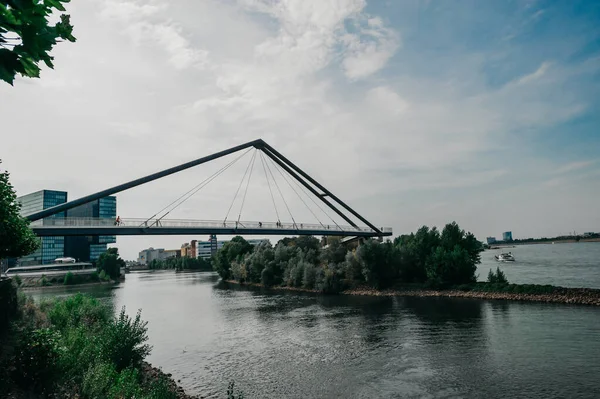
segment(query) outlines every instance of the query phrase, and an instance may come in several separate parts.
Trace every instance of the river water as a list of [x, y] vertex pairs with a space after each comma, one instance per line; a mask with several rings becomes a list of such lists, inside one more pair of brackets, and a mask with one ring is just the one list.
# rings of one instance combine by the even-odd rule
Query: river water
[[[394, 298], [327, 296], [246, 288], [220, 283], [214, 273], [181, 273], [165, 272], [132, 272], [118, 288], [99, 287], [87, 288], [88, 292], [112, 304], [117, 309], [124, 305], [132, 315], [141, 307], [143, 318], [149, 322], [149, 334], [153, 350], [148, 361], [174, 376], [187, 391], [211, 398], [224, 398], [228, 381], [232, 380], [249, 398], [600, 398], [600, 308], [583, 306], [439, 298]], [[527, 259], [527, 248], [513, 250], [518, 262], [505, 270], [510, 278], [534, 275], [517, 265], [521, 259]], [[70, 294], [78, 288], [40, 292], [37, 296]], [[551, 283], [565, 285], [560, 279], [571, 273], [558, 273]]]

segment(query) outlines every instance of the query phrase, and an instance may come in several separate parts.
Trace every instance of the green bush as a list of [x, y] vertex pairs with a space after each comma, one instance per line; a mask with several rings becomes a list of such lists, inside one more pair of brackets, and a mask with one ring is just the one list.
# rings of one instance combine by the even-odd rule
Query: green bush
[[146, 396], [149, 399], [177, 399], [178, 396], [177, 393], [172, 391], [166, 378], [160, 377], [152, 381], [147, 389]]
[[90, 281], [94, 281], [95, 282], [100, 281], [100, 279], [99, 275], [97, 271], [95, 271], [90, 274]]
[[14, 380], [20, 388], [45, 395], [51, 393], [56, 382], [57, 378], [60, 374], [59, 363], [59, 358], [61, 354], [60, 339], [60, 335], [56, 332], [48, 328], [40, 329], [31, 329], [27, 328], [19, 334], [19, 343], [15, 351], [15, 367], [13, 375]]
[[39, 285], [42, 286], [42, 287], [51, 285], [51, 284], [47, 279], [45, 275], [43, 274], [39, 282]]
[[48, 313], [48, 316], [52, 324], [60, 331], [64, 331], [67, 327], [71, 327], [75, 328], [80, 326], [84, 326], [90, 328], [105, 324], [112, 319], [112, 313], [111, 309], [101, 303], [96, 299], [89, 296], [80, 293], [62, 300], [55, 301]]
[[75, 277], [72, 272], [68, 271], [64, 278], [64, 285], [72, 285], [76, 283], [75, 281]]
[[150, 352], [151, 346], [146, 343], [148, 339], [147, 332], [147, 322], [141, 320], [141, 313], [139, 310], [133, 321], [125, 312], [124, 306], [119, 315], [114, 321], [103, 328], [101, 338], [101, 356], [105, 359], [112, 362], [118, 372], [128, 367], [136, 367], [140, 365], [142, 361]]
[[99, 279], [103, 281], [110, 281], [110, 276], [106, 274], [107, 273], [103, 270], [102, 269], [98, 275]]
[[14, 280], [17, 285], [17, 286], [21, 286], [22, 284], [22, 280], [20, 276], [19, 275], [15, 275], [14, 278]]
[[508, 281], [504, 272], [499, 269], [499, 267], [498, 266], [496, 272], [494, 272], [491, 268], [488, 274], [487, 281], [488, 283], [497, 284], [508, 284]]
[[113, 365], [109, 363], [100, 362], [88, 368], [86, 372], [84, 373], [81, 386], [81, 396], [85, 399], [103, 399], [108, 397], [109, 392], [116, 382], [118, 375]]
[[118, 374], [113, 386], [110, 388], [108, 397], [117, 399], [120, 398], [142, 398], [143, 392], [140, 382], [140, 378], [139, 371], [134, 368], [126, 368]]

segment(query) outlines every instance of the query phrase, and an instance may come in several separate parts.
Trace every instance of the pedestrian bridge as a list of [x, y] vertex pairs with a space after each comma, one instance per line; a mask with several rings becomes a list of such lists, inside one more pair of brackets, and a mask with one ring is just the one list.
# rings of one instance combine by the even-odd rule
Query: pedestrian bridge
[[167, 219], [121, 218], [118, 225], [114, 219], [102, 218], [48, 218], [32, 223], [32, 230], [39, 236], [83, 236], [104, 235], [108, 236], [121, 235], [202, 235], [206, 234], [279, 236], [294, 235], [337, 236], [369, 237], [392, 236], [392, 229], [381, 227], [379, 232], [373, 229], [366, 227], [332, 224], [311, 224], [292, 222], [225, 221]]
[[[258, 139], [182, 164], [49, 208], [27, 215], [37, 236], [94, 236], [139, 235], [194, 235], [203, 234], [281, 236], [298, 235], [361, 237], [361, 238], [391, 236], [392, 229], [379, 227], [369, 221], [262, 139]], [[91, 218], [69, 217], [66, 211], [97, 200], [230, 155], [241, 153], [219, 170], [189, 189], [166, 206], [148, 218], [132, 219], [127, 218], [115, 220], [110, 218]], [[224, 217], [218, 221], [170, 219], [165, 218], [244, 157], [247, 165]], [[245, 202], [255, 166], [259, 175], [262, 170], [273, 209], [272, 221], [242, 221]], [[289, 202], [281, 189], [287, 185], [291, 191], [313, 216], [318, 224], [300, 223], [294, 216]], [[232, 212], [234, 205], [240, 203], [239, 212]], [[344, 225], [339, 224], [333, 217], [340, 217]], [[50, 217], [61, 213], [67, 217]], [[319, 218], [316, 214], [323, 214], [326, 218]], [[356, 223], [364, 223], [364, 228]], [[322, 221], [329, 219], [331, 224]]]

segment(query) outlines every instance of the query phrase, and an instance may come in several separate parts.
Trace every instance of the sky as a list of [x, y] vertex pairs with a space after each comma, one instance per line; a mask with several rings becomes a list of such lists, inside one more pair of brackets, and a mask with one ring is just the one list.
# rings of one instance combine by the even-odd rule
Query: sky
[[[481, 240], [511, 230], [515, 239], [600, 230], [600, 4], [596, 1], [525, 1], [484, 2], [444, 0], [372, 1], [360, 0], [75, 0], [67, 6], [77, 43], [59, 43], [53, 51], [55, 70], [43, 69], [40, 79], [16, 79], [14, 86], [0, 84], [0, 156], [19, 195], [43, 189], [66, 190], [72, 199], [261, 137], [377, 226], [391, 226], [396, 234], [410, 233], [422, 225], [441, 226], [454, 220]], [[118, 194], [118, 213], [122, 218], [150, 216], [233, 160], [233, 156]], [[223, 220], [251, 158], [250, 153], [166, 217], [177, 219]], [[244, 207], [234, 202], [228, 219], [276, 221], [264, 171], [256, 160]], [[146, 247], [177, 248], [194, 237], [119, 237], [117, 244], [124, 258], [133, 259]], [[295, 219], [307, 223], [328, 218], [307, 200], [308, 209], [281, 179], [281, 189]], [[278, 204], [281, 220], [289, 220], [283, 204]]]

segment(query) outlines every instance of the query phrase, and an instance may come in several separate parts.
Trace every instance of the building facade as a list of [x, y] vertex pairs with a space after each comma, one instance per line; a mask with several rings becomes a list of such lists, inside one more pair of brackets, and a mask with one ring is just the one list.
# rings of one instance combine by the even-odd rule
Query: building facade
[[[24, 266], [29, 265], [54, 263], [55, 259], [66, 256], [75, 258], [79, 261], [96, 261], [102, 253], [106, 252], [108, 244], [116, 242], [116, 236], [74, 236], [72, 237], [41, 237], [41, 247], [32, 254], [18, 259], [18, 263]], [[110, 196], [80, 206], [31, 223], [31, 226], [41, 225], [50, 219], [70, 217], [109, 218], [116, 219], [116, 197]], [[66, 191], [42, 190], [16, 198], [21, 203], [21, 215], [26, 216], [58, 205], [67, 202], [68, 195]]]
[[513, 240], [512, 236], [512, 232], [510, 231], [508, 231], [503, 233], [503, 241], [511, 241]]
[[186, 243], [181, 246], [180, 254], [182, 258], [183, 257], [196, 258], [197, 256], [197, 240], [193, 240], [189, 243]]
[[[65, 256], [69, 256], [81, 261], [96, 261], [102, 253], [107, 252], [107, 244], [116, 243], [116, 236], [70, 236], [65, 238]], [[67, 211], [67, 217], [72, 218], [104, 218], [114, 220], [116, 219], [116, 197], [110, 196], [78, 206]]]
[[487, 237], [486, 240], [488, 245], [490, 245], [496, 243], [497, 241], [495, 237]]
[[138, 263], [143, 265], [147, 265], [154, 260], [165, 260], [169, 258], [178, 257], [180, 256], [180, 250], [174, 249], [176, 250], [167, 250], [160, 248], [154, 249], [153, 247], [140, 251], [138, 257]]
[[[17, 199], [21, 205], [21, 215], [26, 216], [63, 203], [67, 202], [67, 192], [51, 190], [43, 190], [19, 197]], [[42, 237], [40, 247], [37, 251], [18, 260], [19, 264], [24, 266], [29, 265], [54, 263], [55, 258], [64, 257], [65, 241], [65, 237]], [[33, 226], [42, 225], [46, 219], [65, 218], [66, 212], [61, 212], [45, 219], [36, 221], [31, 224]]]

